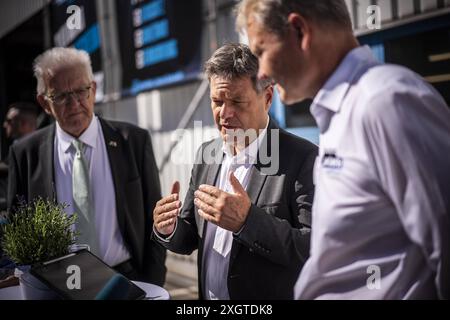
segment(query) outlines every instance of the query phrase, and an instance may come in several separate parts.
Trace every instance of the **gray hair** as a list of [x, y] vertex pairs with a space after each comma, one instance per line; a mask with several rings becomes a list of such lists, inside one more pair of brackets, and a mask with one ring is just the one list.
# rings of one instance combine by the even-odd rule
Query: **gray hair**
[[306, 18], [322, 26], [347, 28], [351, 30], [352, 24], [348, 9], [344, 0], [242, 0], [236, 7], [237, 17], [236, 26], [239, 31], [246, 29], [248, 19], [250, 15], [267, 30], [280, 36], [284, 35], [287, 29], [288, 23], [287, 19], [289, 14], [293, 12], [299, 13]]
[[258, 59], [252, 53], [249, 47], [243, 44], [237, 43], [229, 43], [224, 45], [215, 51], [210, 59], [205, 63], [205, 73], [209, 81], [214, 76], [218, 76], [227, 79], [236, 79], [246, 77], [250, 78], [257, 93], [260, 93], [272, 83], [271, 79], [258, 79], [258, 72], [259, 66]]
[[69, 67], [80, 67], [85, 68], [86, 73], [90, 81], [94, 80], [90, 57], [88, 53], [84, 51], [72, 48], [57, 47], [48, 50], [36, 58], [33, 65], [34, 74], [37, 80], [37, 93], [40, 95], [46, 93], [48, 80], [55, 75], [55, 71], [60, 68]]

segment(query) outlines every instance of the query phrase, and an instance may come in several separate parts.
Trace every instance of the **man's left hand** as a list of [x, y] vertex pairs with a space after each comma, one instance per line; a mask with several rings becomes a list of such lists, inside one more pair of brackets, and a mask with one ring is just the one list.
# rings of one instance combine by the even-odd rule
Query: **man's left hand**
[[213, 223], [222, 228], [233, 232], [237, 232], [241, 229], [245, 222], [251, 206], [251, 201], [247, 193], [232, 172], [229, 175], [229, 181], [233, 189], [234, 194], [228, 193], [212, 186], [206, 185], [201, 185], [195, 193], [195, 198], [194, 203], [198, 210], [199, 215], [207, 221]]

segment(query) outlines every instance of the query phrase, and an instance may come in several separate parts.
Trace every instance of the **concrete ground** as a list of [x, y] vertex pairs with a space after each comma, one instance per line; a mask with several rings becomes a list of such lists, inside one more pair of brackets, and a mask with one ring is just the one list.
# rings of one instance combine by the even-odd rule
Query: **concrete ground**
[[172, 300], [198, 300], [197, 273], [196, 253], [190, 256], [182, 256], [168, 253], [167, 257], [166, 264], [168, 270], [164, 287], [169, 293]]

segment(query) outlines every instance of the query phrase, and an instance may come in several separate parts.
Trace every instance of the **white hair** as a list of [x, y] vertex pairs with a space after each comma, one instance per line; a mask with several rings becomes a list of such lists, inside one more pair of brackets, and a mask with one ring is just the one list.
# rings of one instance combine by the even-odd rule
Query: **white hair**
[[91, 82], [94, 79], [90, 57], [88, 53], [84, 51], [72, 48], [56, 47], [46, 51], [35, 59], [33, 66], [34, 74], [37, 80], [37, 91], [38, 95], [46, 94], [48, 80], [55, 75], [55, 71], [58, 69], [70, 67], [80, 67], [85, 68], [88, 77]]

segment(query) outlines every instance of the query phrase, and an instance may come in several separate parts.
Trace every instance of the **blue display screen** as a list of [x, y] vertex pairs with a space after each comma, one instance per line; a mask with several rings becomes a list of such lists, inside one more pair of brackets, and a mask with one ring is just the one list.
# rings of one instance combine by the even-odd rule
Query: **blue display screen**
[[201, 0], [191, 0], [187, 1], [177, 0], [126, 0], [116, 2], [118, 13], [118, 28], [123, 70], [122, 71], [123, 95], [134, 95], [147, 90], [176, 83], [198, 77], [201, 70], [200, 56], [202, 23], [201, 8]]

